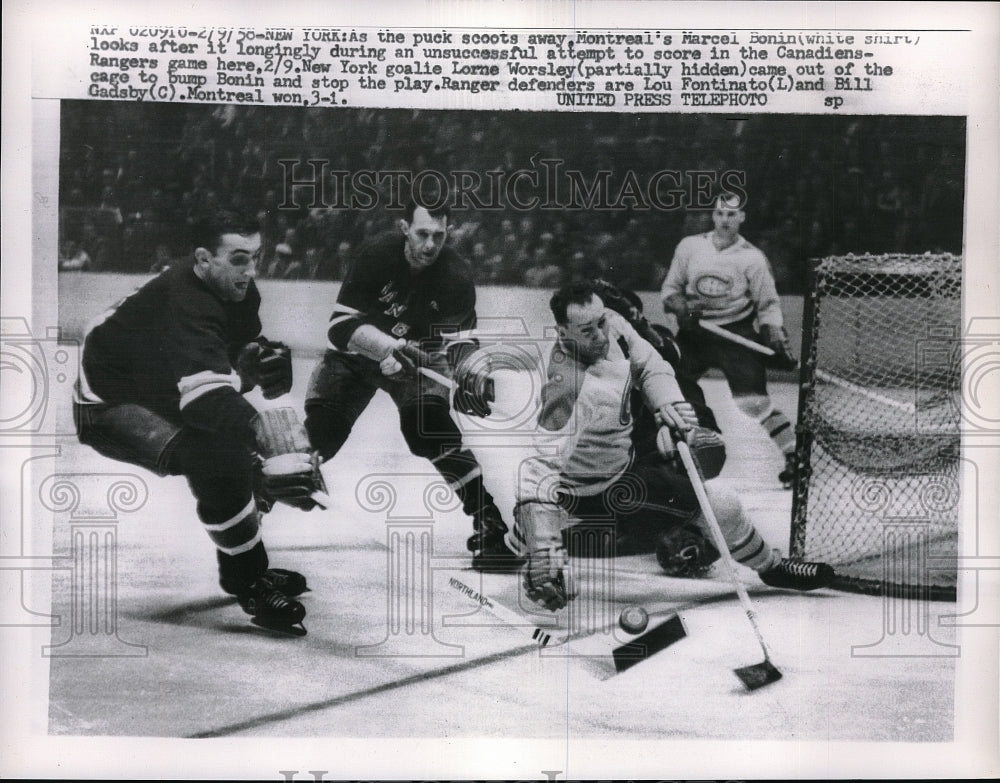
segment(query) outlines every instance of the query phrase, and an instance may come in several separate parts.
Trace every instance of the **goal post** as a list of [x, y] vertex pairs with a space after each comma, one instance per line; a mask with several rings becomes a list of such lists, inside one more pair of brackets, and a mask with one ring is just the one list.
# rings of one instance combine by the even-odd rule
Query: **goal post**
[[948, 254], [833, 256], [813, 261], [805, 304], [796, 453], [799, 468], [794, 485], [790, 551], [793, 556], [830, 563], [838, 572], [837, 589], [955, 601], [959, 519], [960, 399], [960, 352], [962, 257]]

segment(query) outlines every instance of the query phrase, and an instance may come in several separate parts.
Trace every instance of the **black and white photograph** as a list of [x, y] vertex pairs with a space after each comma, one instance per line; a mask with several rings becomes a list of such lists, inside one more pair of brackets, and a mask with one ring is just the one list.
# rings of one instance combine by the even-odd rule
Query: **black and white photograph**
[[510, 3], [510, 12], [416, 3], [381, 10], [296, 8], [286, 21], [225, 14], [136, 22], [112, 11], [34, 31], [17, 131], [5, 132], [2, 469], [0, 640], [6, 655], [3, 774], [32, 777], [323, 779], [989, 777], [997, 772], [997, 376], [996, 53], [973, 47], [999, 34], [994, 7], [926, 5], [927, 19], [906, 19], [877, 4], [819, 4], [813, 16], [786, 4], [750, 4], [720, 25], [717, 3]]

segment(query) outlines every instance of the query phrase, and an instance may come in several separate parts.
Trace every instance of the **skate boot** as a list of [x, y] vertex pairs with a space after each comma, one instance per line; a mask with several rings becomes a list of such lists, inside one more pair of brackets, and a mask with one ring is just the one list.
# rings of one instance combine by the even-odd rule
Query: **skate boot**
[[244, 611], [251, 616], [251, 622], [260, 627], [295, 636], [303, 636], [307, 633], [302, 623], [306, 612], [304, 606], [299, 602], [288, 596], [276, 586], [277, 580], [267, 572], [250, 583], [244, 582], [235, 594], [238, 601]]
[[795, 453], [785, 454], [785, 465], [783, 469], [779, 474], [778, 478], [784, 489], [791, 489], [795, 480], [797, 468]]
[[[264, 576], [270, 580], [274, 587], [288, 597], [295, 597], [309, 590], [305, 576], [297, 572], [285, 569], [275, 568], [265, 570]], [[233, 577], [220, 576], [220, 585], [224, 591], [231, 595], [237, 595], [244, 586], [244, 581]]]
[[759, 573], [761, 580], [766, 584], [772, 587], [807, 591], [829, 586], [835, 575], [834, 569], [829, 564], [796, 561], [788, 558], [782, 558], [779, 564], [768, 570]]
[[473, 515], [474, 534], [467, 540], [467, 547], [473, 554], [472, 565], [474, 569], [481, 572], [504, 573], [514, 573], [525, 561], [509, 548], [504, 537], [508, 529], [495, 505], [489, 504]]

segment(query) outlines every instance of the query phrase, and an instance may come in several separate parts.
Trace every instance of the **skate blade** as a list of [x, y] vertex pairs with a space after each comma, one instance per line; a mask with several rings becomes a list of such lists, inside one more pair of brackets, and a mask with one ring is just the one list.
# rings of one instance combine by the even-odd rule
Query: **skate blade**
[[748, 690], [755, 690], [782, 679], [782, 673], [769, 661], [765, 659], [762, 663], [739, 668], [734, 670], [734, 672]]
[[302, 624], [292, 625], [271, 623], [254, 618], [250, 618], [251, 623], [265, 630], [271, 631], [282, 635], [286, 635], [294, 637], [302, 637], [308, 633]]

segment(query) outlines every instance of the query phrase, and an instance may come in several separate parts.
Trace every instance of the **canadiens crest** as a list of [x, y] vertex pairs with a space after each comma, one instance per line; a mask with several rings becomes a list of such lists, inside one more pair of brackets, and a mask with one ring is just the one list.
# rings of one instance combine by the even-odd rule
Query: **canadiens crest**
[[400, 322], [398, 322], [392, 327], [391, 331], [393, 335], [400, 338], [405, 336], [410, 330], [410, 325]]

